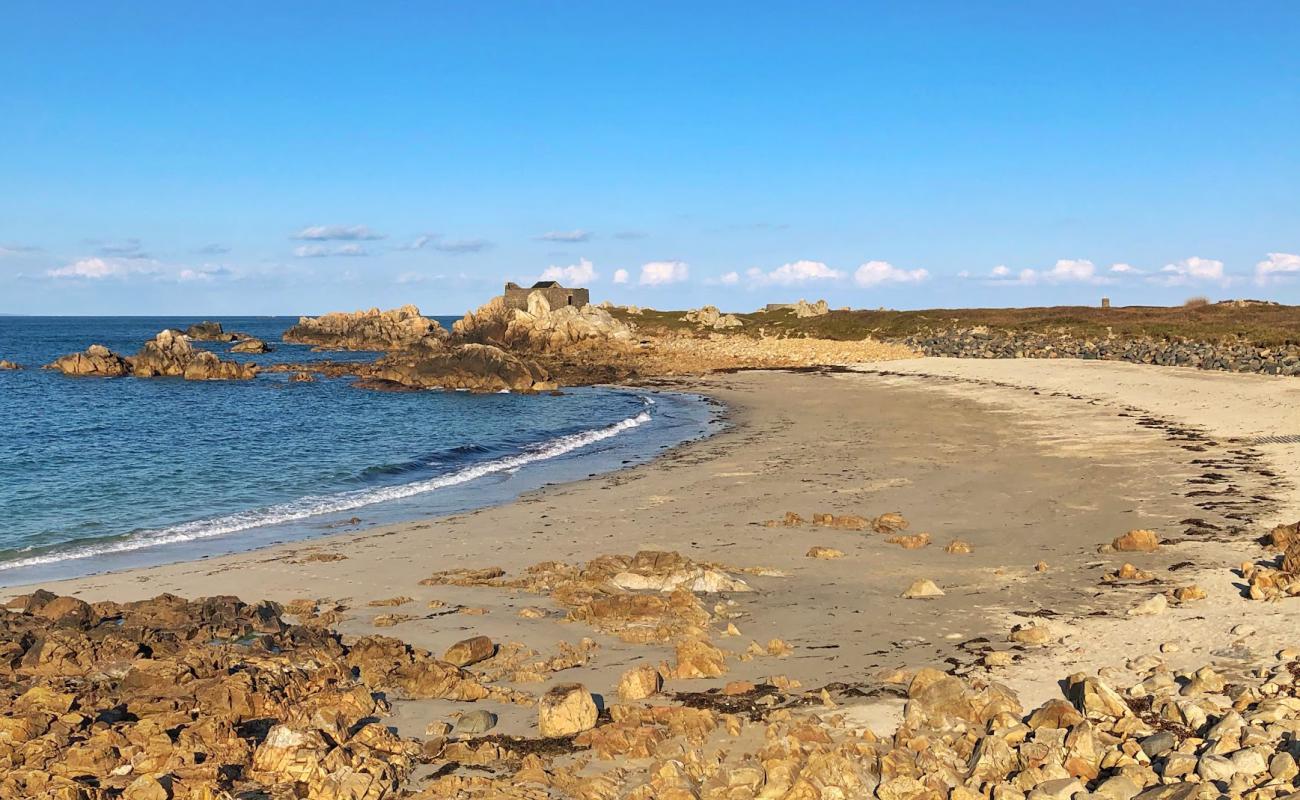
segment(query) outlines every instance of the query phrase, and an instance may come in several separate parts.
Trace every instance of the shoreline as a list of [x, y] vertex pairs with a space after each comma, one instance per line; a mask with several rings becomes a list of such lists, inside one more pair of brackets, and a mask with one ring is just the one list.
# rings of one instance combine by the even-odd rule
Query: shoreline
[[[219, 593], [284, 602], [309, 596], [349, 607], [340, 631], [363, 636], [379, 614], [365, 604], [399, 595], [415, 596], [419, 579], [439, 569], [502, 567], [509, 575], [550, 558], [577, 564], [606, 553], [664, 550], [740, 568], [775, 569], [786, 577], [755, 577], [742, 632], [757, 642], [779, 637], [799, 648], [836, 647], [801, 654], [799, 670], [783, 660], [735, 669], [756, 678], [777, 667], [801, 680], [874, 685], [877, 674], [955, 658], [968, 671], [980, 658], [959, 645], [974, 638], [1001, 636], [1011, 623], [1042, 613], [1080, 618], [1093, 613], [1122, 614], [1131, 593], [1097, 589], [1096, 547], [1132, 528], [1149, 527], [1173, 534], [1192, 506], [1167, 490], [1195, 474], [1163, 433], [1061, 397], [1061, 407], [1014, 413], [925, 385], [901, 386], [901, 378], [830, 372], [748, 372], [698, 379], [648, 381], [642, 388], [708, 393], [728, 408], [730, 425], [710, 438], [686, 443], [645, 464], [525, 492], [507, 504], [210, 558], [41, 584], [90, 599], [143, 599], [164, 591], [190, 596]], [[762, 528], [786, 511], [874, 514], [897, 510], [914, 522], [908, 533], [929, 532], [934, 542], [916, 551], [885, 543], [880, 536], [815, 528]], [[501, 619], [529, 598], [468, 587], [437, 595], [454, 607], [489, 608], [488, 634], [535, 642], [537, 633]], [[418, 615], [392, 632], [437, 652], [455, 633]], [[1100, 445], [1085, 443], [1078, 427], [1069, 443], [1032, 441], [1041, 417], [1088, 426]], [[897, 620], [854, 630], [834, 617], [862, 612], [865, 604], [890, 608]], [[936, 580], [948, 595], [925, 603], [897, 600], [908, 583], [923, 576]], [[804, 557], [810, 546], [836, 547], [847, 557], [827, 562]], [[956, 557], [942, 551], [951, 538], [972, 542], [974, 554]], [[553, 645], [576, 630], [545, 631], [542, 642]], [[794, 409], [832, 419], [795, 419]], [[776, 598], [803, 593], [793, 607]], [[1033, 572], [1040, 559], [1051, 565], [1045, 574]], [[630, 652], [598, 638], [612, 653]], [[894, 372], [899, 361], [876, 366]], [[6, 587], [5, 595], [34, 587]], [[863, 415], [864, 394], [874, 406]], [[1146, 561], [1173, 563], [1173, 555]], [[376, 586], [366, 576], [385, 576]]]
[[[38, 554], [51, 560], [17, 566], [30, 556], [18, 557], [0, 565], [0, 593], [47, 583], [198, 561], [314, 541], [348, 533], [371, 532], [395, 525], [409, 524], [515, 501], [520, 495], [554, 483], [564, 483], [637, 465], [658, 458], [665, 446], [673, 448], [714, 434], [720, 428], [718, 410], [707, 397], [684, 392], [659, 391], [629, 384], [591, 387], [634, 395], [657, 395], [661, 415], [647, 431], [627, 420], [531, 444], [514, 454], [460, 465], [448, 472], [425, 477], [408, 484], [394, 484], [370, 490], [394, 495], [352, 507], [315, 512], [298, 518], [259, 524], [223, 533], [201, 535], [114, 550], [115, 544], [130, 543], [129, 535], [83, 545], [69, 544]], [[273, 505], [226, 515], [232, 517], [269, 512]], [[166, 529], [219, 521], [219, 517], [204, 517]], [[78, 569], [78, 565], [88, 565], [108, 560], [110, 566]], [[427, 483], [442, 483], [422, 492], [416, 488]], [[100, 552], [80, 554], [83, 549], [108, 548]], [[312, 498], [306, 497], [282, 505], [298, 505]], [[544, 453], [555, 447], [566, 448], [552, 456]], [[320, 495], [321, 501], [342, 495]]]
[[[173, 596], [272, 601], [303, 636], [323, 632], [345, 652], [393, 651], [427, 664], [482, 636], [492, 652], [459, 675], [489, 688], [472, 698], [446, 688], [393, 690], [380, 724], [428, 756], [400, 779], [440, 797], [520, 779], [523, 753], [538, 753], [549, 781], [605, 763], [607, 780], [651, 786], [684, 745], [717, 747], [718, 769], [748, 768], [765, 737], [801, 730], [828, 746], [877, 749], [925, 731], [925, 714], [1006, 692], [1018, 709], [1058, 710], [1065, 681], [1102, 681], [1128, 694], [1100, 729], [1139, 738], [1132, 725], [1159, 725], [1140, 705], [1142, 682], [1189, 678], [1258, 684], [1261, 669], [1283, 675], [1298, 665], [1291, 604], [1247, 601], [1232, 565], [1269, 558], [1257, 538], [1300, 508], [1300, 459], [1279, 463], [1294, 447], [1284, 435], [1300, 396], [1272, 380], [1108, 363], [923, 359], [814, 371], [761, 371], [647, 382], [645, 389], [706, 392], [728, 408], [728, 426], [642, 465], [536, 489], [505, 505], [246, 553], [45, 585], [93, 613], [135, 619], [178, 602]], [[555, 739], [538, 728], [538, 697], [576, 682], [612, 715], [575, 739]], [[1160, 543], [1152, 552], [1115, 552], [1110, 541], [1134, 529], [1152, 529]], [[630, 698], [622, 694], [629, 675], [655, 673], [663, 688]], [[653, 582], [683, 571], [705, 582], [671, 592]], [[884, 797], [910, 778], [876, 773]], [[939, 590], [911, 600], [908, 589], [924, 578]], [[1091, 721], [1098, 709], [1073, 693], [1070, 698]], [[1025, 769], [1026, 791], [1052, 777]], [[1151, 787], [1153, 777], [1101, 772]], [[1090, 766], [1077, 780], [1078, 792], [1099, 773]], [[935, 680], [957, 697], [926, 695]], [[705, 739], [674, 726], [699, 724]], [[1194, 585], [1200, 594], [1165, 601]]]

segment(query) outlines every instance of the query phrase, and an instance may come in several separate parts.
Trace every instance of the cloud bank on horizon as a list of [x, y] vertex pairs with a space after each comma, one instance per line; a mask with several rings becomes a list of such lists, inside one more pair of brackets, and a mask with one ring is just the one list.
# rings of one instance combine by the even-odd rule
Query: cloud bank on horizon
[[[262, 36], [249, 40], [223, 7], [178, 12], [173, 4], [144, 0], [129, 12], [109, 4], [86, 4], [73, 22], [54, 4], [24, 4], [6, 15], [11, 38], [0, 52], [0, 175], [0, 313], [303, 313], [412, 302], [432, 313], [460, 313], [499, 291], [502, 282], [545, 279], [590, 286], [596, 298], [661, 308], [714, 305], [738, 311], [805, 296], [840, 306], [901, 308], [1057, 304], [1178, 304], [1193, 294], [1300, 302], [1300, 105], [1295, 100], [1300, 50], [1257, 45], [1300, 24], [1300, 5], [1267, 0], [1247, 14], [1222, 5], [1192, 4], [1173, 17], [1154, 4], [1043, 4], [1001, 8], [955, 3], [745, 4], [743, 27], [728, 4], [576, 5], [557, 8], [488, 2], [445, 8], [373, 7], [358, 40], [356, 8], [328, 3], [315, 9], [310, 31], [287, 6], [259, 9]], [[425, 32], [435, 25], [442, 35], [431, 49]]]

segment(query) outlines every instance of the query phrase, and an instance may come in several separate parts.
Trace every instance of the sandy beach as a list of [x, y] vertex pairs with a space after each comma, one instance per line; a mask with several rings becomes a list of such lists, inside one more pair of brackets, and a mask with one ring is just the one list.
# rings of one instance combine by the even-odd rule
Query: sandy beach
[[[808, 689], [827, 686], [848, 716], [887, 734], [901, 704], [889, 682], [891, 672], [931, 665], [966, 674], [982, 670], [982, 641], [1010, 651], [1015, 664], [997, 672], [1029, 705], [1060, 694], [1055, 681], [1067, 672], [1112, 664], [1173, 638], [1181, 644], [1176, 661], [1246, 660], [1291, 643], [1289, 605], [1260, 606], [1243, 599], [1229, 567], [1260, 555], [1256, 540], [1272, 524], [1297, 517], [1297, 444], [1255, 444], [1258, 438], [1300, 432], [1300, 387], [1287, 380], [1107, 363], [923, 359], [860, 366], [857, 371], [753, 372], [660, 382], [660, 387], [705, 393], [728, 407], [728, 429], [712, 438], [680, 447], [649, 464], [531, 493], [508, 505], [445, 518], [371, 529], [230, 556], [61, 582], [43, 588], [93, 601], [143, 599], [167, 592], [189, 597], [223, 594], [288, 603], [306, 598], [344, 609], [337, 630], [350, 637], [382, 632], [438, 653], [457, 640], [479, 634], [548, 654], [590, 638], [585, 664], [549, 675], [549, 683], [580, 680], [594, 692], [610, 694], [629, 666], [673, 662], [671, 643], [632, 644], [564, 617], [549, 597], [518, 589], [420, 584], [439, 570], [498, 568], [511, 577], [542, 561], [581, 564], [602, 555], [668, 550], [732, 571], [753, 589], [719, 596], [737, 635], [714, 639], [730, 655], [726, 677], [669, 681], [670, 691], [698, 691], [733, 681], [786, 676]], [[931, 544], [910, 550], [880, 534], [812, 525], [765, 526], [789, 513], [874, 516], [899, 511], [909, 523], [904, 535], [929, 534]], [[1206, 588], [1211, 601], [1155, 617], [1126, 617], [1125, 610], [1154, 593], [1195, 582]], [[454, 718], [457, 703], [423, 699], [398, 703], [391, 723], [403, 734], [419, 736], [430, 722]], [[1010, 627], [1029, 621], [1051, 626], [1064, 645], [1043, 654], [1005, 643]], [[1156, 553], [1098, 553], [1098, 547], [1137, 527], [1156, 531], [1168, 542]], [[502, 734], [530, 735], [537, 718], [532, 709], [496, 704]], [[1128, 560], [1155, 576], [1138, 586], [1108, 586], [1102, 577]], [[925, 601], [899, 597], [918, 578], [932, 579], [945, 594]], [[841, 559], [809, 558], [813, 546], [838, 549]], [[1246, 617], [1258, 631], [1245, 638], [1228, 633]], [[376, 617], [396, 614], [403, 622], [377, 630]], [[954, 538], [970, 544], [969, 554], [944, 551]], [[408, 597], [397, 606], [370, 604]], [[517, 687], [535, 693], [548, 684]]]

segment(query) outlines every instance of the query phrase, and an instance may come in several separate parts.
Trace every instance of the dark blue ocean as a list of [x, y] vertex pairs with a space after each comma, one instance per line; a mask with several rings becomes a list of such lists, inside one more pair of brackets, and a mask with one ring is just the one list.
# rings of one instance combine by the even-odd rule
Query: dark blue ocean
[[[38, 367], [96, 342], [127, 356], [163, 328], [187, 328], [196, 318], [0, 317], [0, 357], [26, 366], [21, 372], [0, 371], [0, 585], [26, 583], [146, 564], [182, 560], [379, 524], [454, 512], [509, 500], [523, 491], [647, 460], [661, 449], [704, 435], [716, 424], [710, 404], [694, 396], [607, 388], [567, 388], [560, 396], [445, 392], [377, 392], [351, 388], [349, 377], [291, 384], [286, 373], [265, 373], [249, 382], [187, 382], [181, 379], [71, 378]], [[276, 348], [265, 355], [231, 355], [227, 344], [194, 343], [228, 358], [264, 363], [370, 358], [374, 354], [320, 353], [279, 340], [296, 318], [226, 318], [225, 328], [261, 337]]]

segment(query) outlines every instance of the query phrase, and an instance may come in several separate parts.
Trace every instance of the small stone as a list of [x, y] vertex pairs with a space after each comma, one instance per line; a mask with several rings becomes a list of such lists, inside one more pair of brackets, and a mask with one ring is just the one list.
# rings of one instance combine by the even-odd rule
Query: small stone
[[943, 596], [945, 593], [931, 579], [916, 579], [903, 593], [901, 597], [905, 599], [922, 599]]
[[545, 738], [567, 737], [595, 727], [598, 711], [592, 695], [580, 684], [563, 684], [550, 689], [539, 701], [539, 734]]
[[989, 667], [1002, 667], [1011, 666], [1014, 662], [1014, 654], [1009, 651], [991, 651], [984, 654], [984, 664]]
[[444, 652], [443, 660], [459, 667], [466, 667], [484, 660], [494, 655], [496, 651], [496, 647], [490, 638], [485, 636], [476, 636], [455, 643]]
[[1163, 653], [1176, 653], [1180, 651], [1180, 646], [1175, 642], [1165, 642], [1160, 645], [1160, 651]]
[[1047, 645], [1053, 638], [1051, 632], [1044, 626], [1028, 624], [1014, 626], [1008, 637], [1010, 641], [1023, 644], [1038, 645]]
[[1178, 743], [1177, 738], [1173, 733], [1166, 731], [1161, 731], [1141, 740], [1140, 744], [1143, 752], [1150, 758], [1154, 758], [1176, 747]]
[[455, 732], [464, 735], [476, 735], [485, 733], [496, 726], [498, 719], [496, 715], [484, 709], [478, 709], [466, 713], [460, 716], [455, 725]]
[[1205, 755], [1200, 758], [1197, 767], [1197, 774], [1203, 781], [1226, 781], [1236, 774], [1236, 768], [1228, 758], [1218, 755]]
[[427, 724], [425, 731], [426, 735], [432, 737], [446, 737], [452, 730], [452, 726], [446, 722], [442, 721], [435, 721]]
[[1244, 637], [1254, 635], [1257, 629], [1250, 625], [1244, 624], [1238, 624], [1231, 629], [1231, 633], [1236, 636]]
[[1166, 597], [1162, 594], [1157, 594], [1129, 609], [1127, 613], [1130, 616], [1152, 616], [1164, 613], [1168, 607], [1168, 602]]
[[841, 551], [837, 549], [823, 546], [814, 546], [808, 550], [806, 556], [809, 558], [827, 560], [842, 558], [845, 554]]
[[755, 684], [749, 681], [730, 681], [722, 689], [723, 694], [729, 696], [734, 696], [746, 694], [753, 692], [756, 688]]
[[1208, 595], [1200, 586], [1193, 584], [1188, 586], [1180, 587], [1174, 590], [1174, 598], [1181, 603], [1185, 603], [1205, 599]]
[[546, 616], [546, 612], [541, 609], [533, 607], [526, 607], [519, 610], [518, 616], [525, 619], [539, 619]]
[[954, 539], [944, 546], [944, 552], [951, 554], [968, 554], [973, 551], [973, 547], [968, 543], [959, 539]]
[[1046, 561], [1040, 559], [1034, 566], [1034, 570], [1040, 573], [1045, 572], [1050, 568]]
[[1160, 543], [1158, 535], [1150, 530], [1139, 529], [1134, 530], [1114, 539], [1111, 544], [1113, 550], [1121, 552], [1141, 552], [1150, 553], [1158, 549]]

